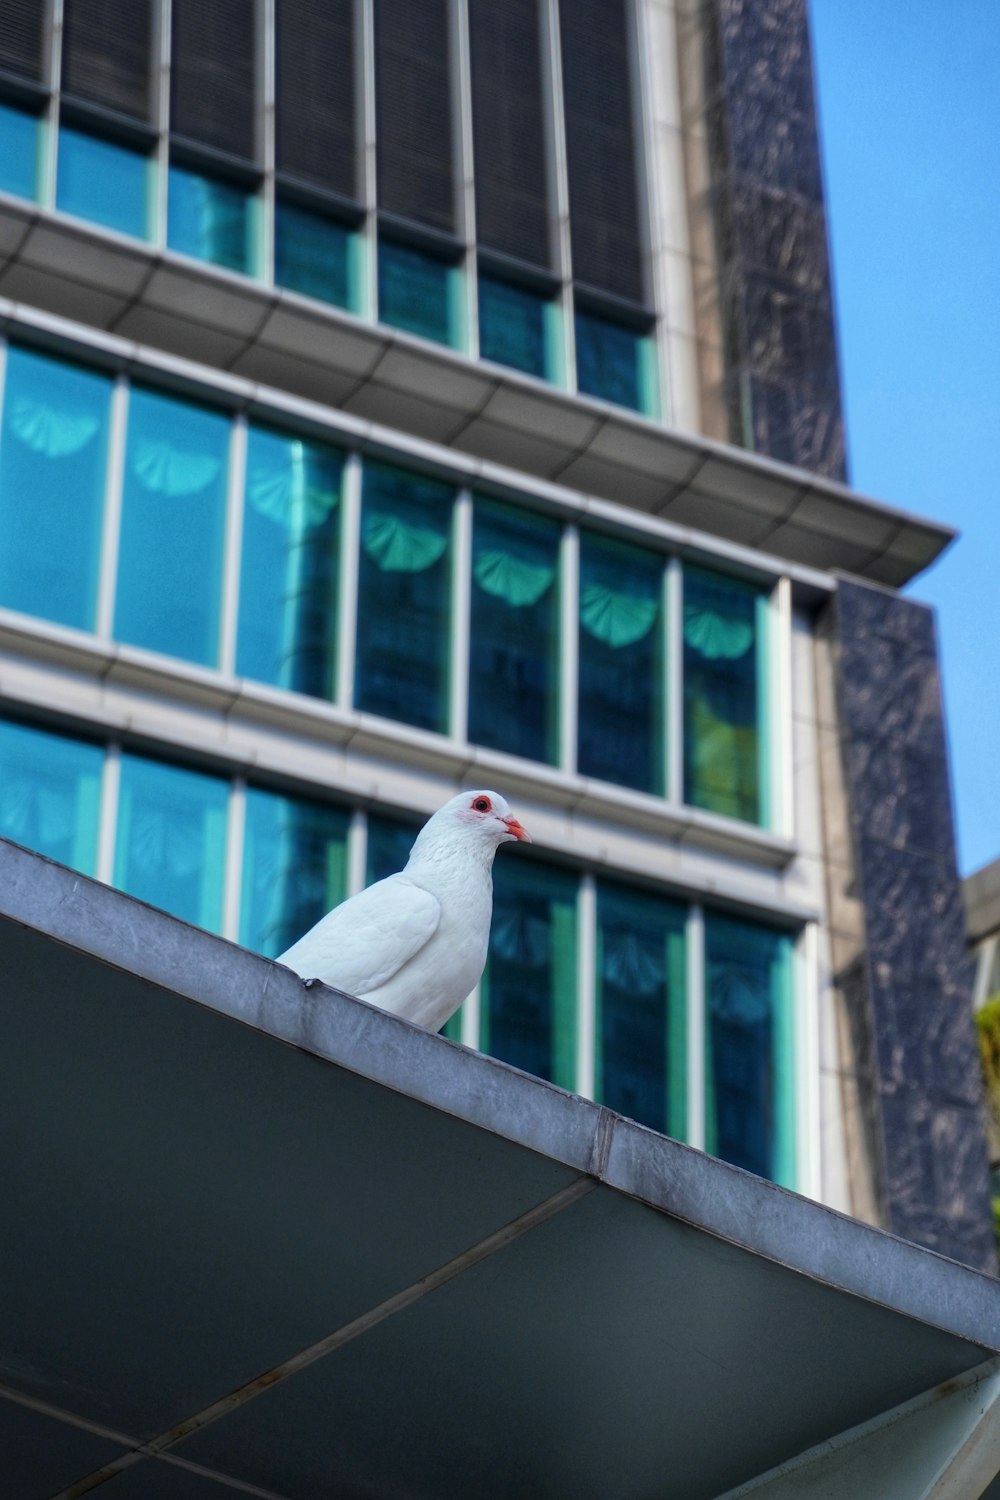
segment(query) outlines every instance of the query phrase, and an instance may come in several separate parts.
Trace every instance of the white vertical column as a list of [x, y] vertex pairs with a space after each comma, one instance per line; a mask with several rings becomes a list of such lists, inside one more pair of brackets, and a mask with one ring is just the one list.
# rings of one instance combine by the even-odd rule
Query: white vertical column
[[61, 75], [64, 26], [64, 0], [52, 0], [49, 16], [48, 49], [49, 100], [43, 118], [44, 135], [42, 144], [39, 179], [37, 186], [40, 205], [50, 210], [55, 208], [59, 128], [61, 108]]
[[276, 201], [275, 177], [276, 161], [275, 131], [276, 127], [276, 79], [275, 0], [264, 0], [258, 8], [258, 32], [257, 45], [261, 92], [261, 109], [259, 119], [260, 138], [258, 148], [264, 175], [259, 208], [263, 220], [259, 232], [260, 276], [269, 285], [274, 281], [275, 205]]
[[707, 999], [705, 991], [705, 939], [703, 910], [698, 904], [689, 909], [686, 932], [687, 1008], [687, 1142], [700, 1150], [705, 1150], [705, 1036]]
[[792, 1005], [796, 1137], [796, 1191], [820, 1201], [822, 1191], [820, 1091], [819, 999], [818, 973], [819, 965], [819, 932], [817, 923], [811, 922], [804, 927], [795, 946], [793, 966]]
[[768, 771], [771, 781], [772, 824], [774, 831], [787, 838], [794, 838], [795, 826], [794, 743], [793, 732], [792, 611], [791, 580], [783, 576], [775, 586], [769, 606], [771, 699], [766, 708], [771, 720], [771, 753]]
[[464, 744], [468, 739], [468, 694], [469, 674], [473, 503], [470, 492], [462, 491], [456, 501], [453, 520], [453, 559], [451, 593], [451, 639], [450, 644], [449, 729], [450, 737]]
[[461, 1035], [460, 1039], [463, 1045], [478, 1050], [480, 1045], [481, 989], [478, 984], [465, 1001], [461, 1014]]
[[559, 21], [559, 0], [541, 0], [543, 64], [548, 53], [548, 121], [549, 173], [554, 192], [555, 232], [553, 236], [557, 272], [561, 283], [560, 304], [562, 313], [564, 378], [567, 389], [576, 390], [576, 357], [568, 176]]
[[664, 613], [666, 690], [665, 695], [666, 795], [669, 802], [680, 805], [684, 798], [683, 773], [684, 726], [683, 697], [683, 569], [679, 558], [671, 557], [666, 567]]
[[97, 879], [107, 884], [113, 884], [121, 773], [121, 748], [119, 744], [113, 743], [108, 745], [102, 769], [100, 803], [95, 874]]
[[362, 464], [360, 455], [355, 452], [349, 455], [344, 470], [341, 501], [340, 572], [338, 598], [336, 704], [344, 710], [353, 707], [358, 597], [358, 574], [359, 570]]
[[108, 642], [113, 635], [116, 582], [119, 552], [125, 466], [126, 435], [129, 397], [129, 383], [121, 374], [116, 381], [112, 395], [101, 550], [99, 568], [95, 633]]
[[220, 613], [218, 662], [221, 672], [235, 674], [243, 518], [246, 471], [248, 430], [246, 417], [240, 413], [231, 426], [229, 453], [229, 472], [227, 492], [227, 510], [224, 546], [222, 591]]
[[228, 802], [223, 894], [222, 936], [234, 942], [239, 940], [239, 923], [242, 894], [246, 816], [246, 778], [238, 777], [231, 783]]
[[376, 136], [374, 0], [355, 0], [356, 61], [359, 67], [359, 114], [358, 119], [362, 158], [362, 199], [365, 213], [362, 231], [362, 250], [363, 268], [359, 315], [374, 320], [378, 315], [377, 280], [377, 157]]
[[154, 93], [153, 118], [158, 137], [153, 168], [155, 174], [151, 213], [150, 238], [155, 246], [162, 249], [166, 244], [167, 232], [169, 153], [171, 33], [171, 0], [160, 0], [157, 54], [154, 64]]
[[355, 809], [351, 814], [347, 836], [346, 882], [346, 893], [348, 897], [356, 894], [365, 887], [367, 866], [367, 815], [360, 809]]
[[559, 680], [560, 702], [560, 768], [568, 774], [574, 774], [577, 766], [577, 740], [579, 629], [579, 533], [575, 525], [564, 528], [560, 549], [560, 669]]
[[454, 65], [451, 71], [452, 82], [453, 116], [458, 125], [455, 135], [455, 176], [459, 189], [460, 233], [464, 243], [463, 267], [464, 275], [466, 334], [464, 346], [471, 357], [476, 358], [479, 352], [473, 126], [471, 65], [468, 0], [450, 0], [450, 22]]
[[597, 913], [596, 887], [594, 877], [588, 873], [582, 876], [578, 887], [577, 908], [577, 945], [576, 1092], [586, 1098], [594, 1099], [595, 1094], [596, 1016], [596, 935]]

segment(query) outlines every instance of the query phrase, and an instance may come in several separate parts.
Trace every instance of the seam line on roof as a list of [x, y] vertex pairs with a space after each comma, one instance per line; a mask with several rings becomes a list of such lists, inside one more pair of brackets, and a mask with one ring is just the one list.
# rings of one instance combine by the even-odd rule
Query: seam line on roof
[[431, 1272], [338, 1329], [164, 1432], [74, 1483], [52, 1500], [75, 1500], [145, 1457], [162, 1457], [175, 1444], [238, 1409], [292, 1375], [309, 1366], [437, 1290], [571, 1206], [600, 1185], [597, 1176], [583, 1175]]

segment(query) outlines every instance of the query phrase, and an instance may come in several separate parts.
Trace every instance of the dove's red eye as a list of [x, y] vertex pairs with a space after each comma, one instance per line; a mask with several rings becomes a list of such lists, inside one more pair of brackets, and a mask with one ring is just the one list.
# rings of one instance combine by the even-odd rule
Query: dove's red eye
[[479, 812], [484, 813], [489, 812], [492, 806], [490, 798], [482, 796], [475, 799], [472, 804], [473, 809]]

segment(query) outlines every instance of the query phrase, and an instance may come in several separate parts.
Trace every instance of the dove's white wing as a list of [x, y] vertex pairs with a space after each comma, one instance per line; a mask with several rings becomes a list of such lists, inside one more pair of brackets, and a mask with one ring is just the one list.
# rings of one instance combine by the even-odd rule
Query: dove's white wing
[[385, 983], [425, 946], [437, 929], [442, 911], [437, 898], [402, 874], [395, 874], [372, 885], [335, 908], [278, 959], [305, 978], [315, 978], [355, 996], [365, 996]]

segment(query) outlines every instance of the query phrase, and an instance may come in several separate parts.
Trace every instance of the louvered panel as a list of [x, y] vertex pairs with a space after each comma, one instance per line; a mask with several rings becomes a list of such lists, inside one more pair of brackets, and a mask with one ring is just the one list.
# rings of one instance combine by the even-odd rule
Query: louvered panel
[[276, 157], [278, 170], [354, 199], [357, 195], [353, 0], [278, 0], [276, 12]]
[[452, 111], [449, 69], [448, 0], [375, 0], [377, 149], [378, 192], [379, 206], [392, 213], [442, 230], [453, 231], [455, 224]]
[[0, 69], [13, 73], [39, 83], [43, 82], [43, 50], [45, 5], [44, 0], [0, 0]]
[[148, 120], [150, 111], [152, 0], [65, 0], [62, 75], [62, 90], [74, 97], [104, 106], [141, 120]]
[[537, 0], [469, 0], [477, 235], [478, 243], [543, 267], [550, 265], [546, 154], [540, 24]]
[[171, 131], [249, 161], [255, 158], [255, 0], [173, 0], [172, 9]]
[[560, 21], [574, 279], [636, 302], [643, 301], [642, 263], [636, 154], [625, 0], [571, 0], [560, 7]]

